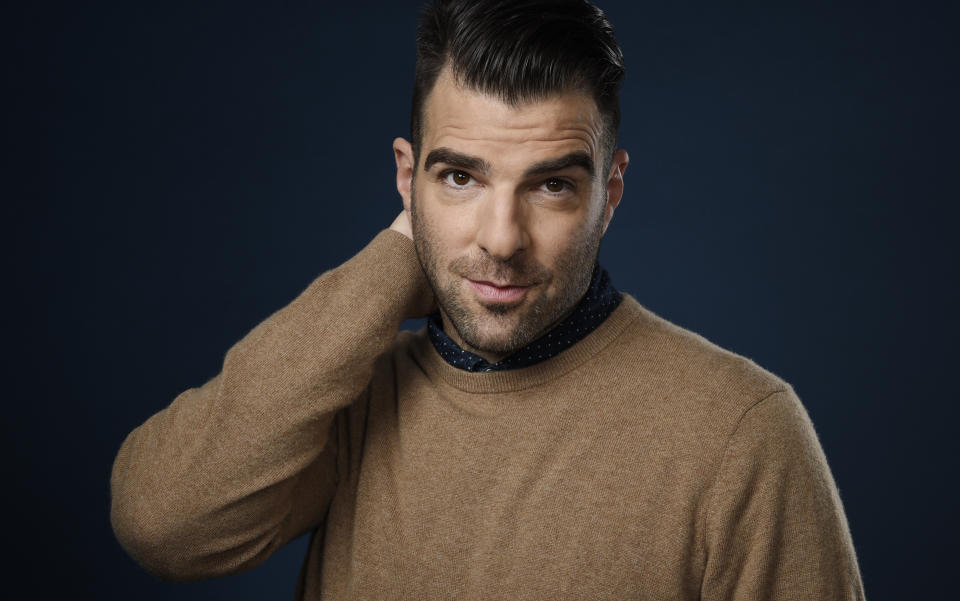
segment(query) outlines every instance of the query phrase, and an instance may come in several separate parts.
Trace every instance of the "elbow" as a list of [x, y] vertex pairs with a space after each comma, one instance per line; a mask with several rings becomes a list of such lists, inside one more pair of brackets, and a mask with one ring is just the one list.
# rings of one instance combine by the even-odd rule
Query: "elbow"
[[174, 582], [186, 582], [207, 579], [241, 572], [252, 568], [266, 560], [277, 546], [279, 525], [271, 527], [265, 519], [263, 530], [257, 528], [233, 530], [229, 520], [218, 519], [214, 512], [199, 514], [170, 506], [159, 507], [144, 495], [133, 495], [127, 498], [114, 497], [111, 507], [111, 523], [116, 537], [124, 549], [148, 572], [161, 579]]
[[152, 462], [131, 460], [125, 444], [114, 463], [110, 481], [111, 498], [110, 515], [112, 528], [118, 541], [131, 557], [148, 572], [161, 579], [176, 582], [201, 580], [245, 571], [263, 562], [282, 542], [284, 511], [273, 511], [274, 507], [267, 502], [266, 509], [251, 495], [230, 491], [213, 494], [204, 486], [197, 484], [206, 481], [201, 477], [167, 473]]
[[117, 540], [130, 556], [148, 572], [161, 579], [176, 582], [182, 582], [201, 579], [216, 575], [197, 572], [198, 565], [190, 550], [191, 545], [182, 535], [183, 529], [172, 522], [168, 517], [152, 511], [142, 499], [121, 499], [114, 495], [111, 506], [111, 524]]

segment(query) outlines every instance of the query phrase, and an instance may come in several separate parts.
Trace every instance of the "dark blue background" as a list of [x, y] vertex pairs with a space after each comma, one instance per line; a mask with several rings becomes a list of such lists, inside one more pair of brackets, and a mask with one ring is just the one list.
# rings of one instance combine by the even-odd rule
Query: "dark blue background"
[[[3, 16], [5, 70], [4, 260], [8, 350], [5, 440], [10, 441], [4, 472], [9, 502], [7, 580], [28, 582], [46, 597], [61, 593], [100, 599], [290, 598], [306, 541], [296, 542], [250, 573], [200, 584], [174, 585], [157, 581], [139, 569], [113, 539], [108, 520], [110, 466], [126, 433], [187, 389], [215, 374], [228, 347], [322, 272], [346, 260], [392, 219], [401, 205], [393, 186], [392, 137], [407, 134], [417, 2], [286, 3], [281, 7], [241, 3], [114, 3], [21, 3]], [[632, 153], [625, 196], [605, 240], [601, 258], [619, 287], [662, 315], [756, 361], [794, 384], [814, 420], [840, 488], [870, 599], [949, 598], [954, 592], [958, 401], [951, 375], [957, 368], [958, 68], [956, 3], [642, 3], [602, 2], [618, 31], [630, 70], [622, 94], [622, 145]]]

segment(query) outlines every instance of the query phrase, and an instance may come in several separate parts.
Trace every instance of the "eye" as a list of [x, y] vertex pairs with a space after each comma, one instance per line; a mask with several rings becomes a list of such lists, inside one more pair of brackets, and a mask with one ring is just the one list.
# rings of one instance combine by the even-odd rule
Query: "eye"
[[559, 194], [571, 187], [567, 181], [559, 178], [549, 178], [541, 185], [544, 190], [553, 194]]
[[456, 187], [463, 187], [467, 185], [471, 182], [472, 178], [469, 174], [463, 171], [456, 170], [452, 170], [440, 175], [447, 183]]

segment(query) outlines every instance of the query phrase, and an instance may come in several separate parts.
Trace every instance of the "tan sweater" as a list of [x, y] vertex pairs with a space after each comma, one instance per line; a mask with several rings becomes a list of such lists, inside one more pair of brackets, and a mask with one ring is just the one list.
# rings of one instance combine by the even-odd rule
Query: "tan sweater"
[[602, 325], [574, 347], [539, 365], [506, 372], [466, 373], [443, 362], [424, 334], [396, 333], [403, 318], [425, 314], [433, 300], [408, 238], [387, 230], [347, 263], [321, 276], [292, 303], [263, 322], [227, 353], [221, 373], [202, 387], [189, 390], [130, 434], [117, 455], [112, 476], [112, 521], [118, 539], [145, 568], [163, 578], [189, 581], [251, 569], [292, 538], [314, 529], [298, 592], [301, 599], [639, 599], [650, 600], [863, 599], [863, 590], [842, 504], [809, 418], [789, 385], [752, 363], [656, 316], [628, 297]]

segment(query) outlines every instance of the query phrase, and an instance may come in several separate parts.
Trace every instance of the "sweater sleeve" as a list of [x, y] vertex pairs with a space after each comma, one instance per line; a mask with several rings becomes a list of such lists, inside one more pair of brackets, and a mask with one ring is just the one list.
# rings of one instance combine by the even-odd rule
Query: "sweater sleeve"
[[347, 263], [320, 276], [292, 303], [266, 319], [227, 352], [220, 374], [202, 386], [182, 393], [168, 407], [150, 418], [127, 437], [115, 458], [111, 478], [111, 521], [118, 540], [138, 562], [155, 575], [172, 580], [192, 580], [242, 571], [263, 562], [277, 548], [321, 523], [337, 483], [334, 420], [338, 412], [366, 393], [376, 358], [390, 348], [402, 320], [426, 314], [434, 300], [408, 238], [387, 229]]
[[850, 534], [837, 489], [809, 417], [791, 389], [772, 394], [746, 411], [728, 442], [706, 515], [707, 558], [701, 597], [702, 601], [775, 599], [779, 601], [821, 599], [854, 601], [864, 599], [864, 593]]

